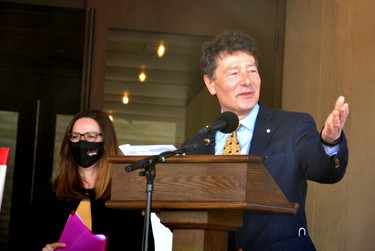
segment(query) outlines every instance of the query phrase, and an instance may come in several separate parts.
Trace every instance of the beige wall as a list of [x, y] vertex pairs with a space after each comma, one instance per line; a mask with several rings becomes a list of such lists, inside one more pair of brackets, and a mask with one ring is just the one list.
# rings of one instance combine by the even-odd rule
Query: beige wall
[[375, 219], [373, 215], [375, 206], [375, 191], [374, 187], [375, 167], [375, 102], [373, 98], [375, 91], [375, 42], [375, 13], [375, 1], [369, 0], [289, 0], [287, 4], [286, 39], [282, 105], [283, 109], [310, 112], [315, 118], [319, 128], [323, 125], [326, 115], [330, 112], [337, 96], [341, 94], [345, 96], [350, 105], [350, 116], [345, 129], [349, 141], [350, 155], [348, 170], [345, 177], [340, 183], [333, 185], [326, 185], [310, 183], [307, 205], [308, 220], [311, 235], [319, 251], [346, 250], [375, 250]]

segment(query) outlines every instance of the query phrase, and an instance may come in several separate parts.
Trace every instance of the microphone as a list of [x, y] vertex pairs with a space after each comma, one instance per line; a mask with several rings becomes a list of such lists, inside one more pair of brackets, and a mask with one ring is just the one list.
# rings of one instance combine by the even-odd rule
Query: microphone
[[175, 151], [178, 154], [182, 154], [187, 153], [193, 151], [194, 151], [199, 148], [203, 146], [208, 146], [215, 142], [214, 136], [212, 135], [209, 137], [204, 139], [204, 140], [197, 143], [195, 143], [184, 145], [179, 149]]
[[217, 131], [221, 131], [223, 133], [229, 133], [237, 129], [239, 122], [239, 120], [236, 114], [232, 112], [226, 111], [228, 112], [223, 112], [216, 121], [212, 125], [208, 125], [200, 130], [199, 133], [201, 134], [205, 134], [209, 133], [211, 134]]
[[154, 155], [152, 156], [147, 158], [129, 165], [125, 167], [125, 171], [128, 172], [130, 172], [138, 169], [145, 168], [152, 165], [159, 163], [164, 162], [164, 157], [160, 155]]

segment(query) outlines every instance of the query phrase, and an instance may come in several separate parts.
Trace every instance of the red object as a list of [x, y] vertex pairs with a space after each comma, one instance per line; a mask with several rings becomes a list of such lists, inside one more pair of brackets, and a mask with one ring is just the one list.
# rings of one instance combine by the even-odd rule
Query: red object
[[0, 165], [7, 165], [8, 163], [8, 157], [10, 148], [0, 148]]

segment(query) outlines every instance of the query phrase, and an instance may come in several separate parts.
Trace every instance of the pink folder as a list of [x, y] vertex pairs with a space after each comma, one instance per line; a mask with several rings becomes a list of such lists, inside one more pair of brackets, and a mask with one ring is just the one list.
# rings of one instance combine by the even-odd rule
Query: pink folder
[[62, 248], [61, 250], [68, 251], [105, 251], [106, 249], [108, 237], [102, 234], [94, 234], [85, 226], [83, 222], [78, 215], [73, 211], [69, 216], [65, 226], [60, 237], [59, 242], [66, 243], [66, 248]]

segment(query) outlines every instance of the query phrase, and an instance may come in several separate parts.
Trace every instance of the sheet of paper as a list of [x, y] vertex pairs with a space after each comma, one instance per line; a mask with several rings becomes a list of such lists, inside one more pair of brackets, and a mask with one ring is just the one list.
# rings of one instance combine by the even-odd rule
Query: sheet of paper
[[[158, 217], [155, 213], [151, 213], [151, 222], [155, 244], [155, 251], [172, 251], [173, 234], [171, 230], [163, 225]], [[168, 151], [172, 151], [176, 150], [176, 147], [172, 145], [135, 145], [126, 144], [118, 146], [124, 155], [128, 156], [132, 155], [143, 156], [148, 156], [157, 155], [163, 152]]]
[[166, 151], [172, 151], [176, 150], [176, 147], [172, 145], [136, 145], [124, 144], [119, 146], [120, 149], [124, 155], [128, 155], [128, 156], [132, 155], [143, 156], [150, 156], [159, 154]]

